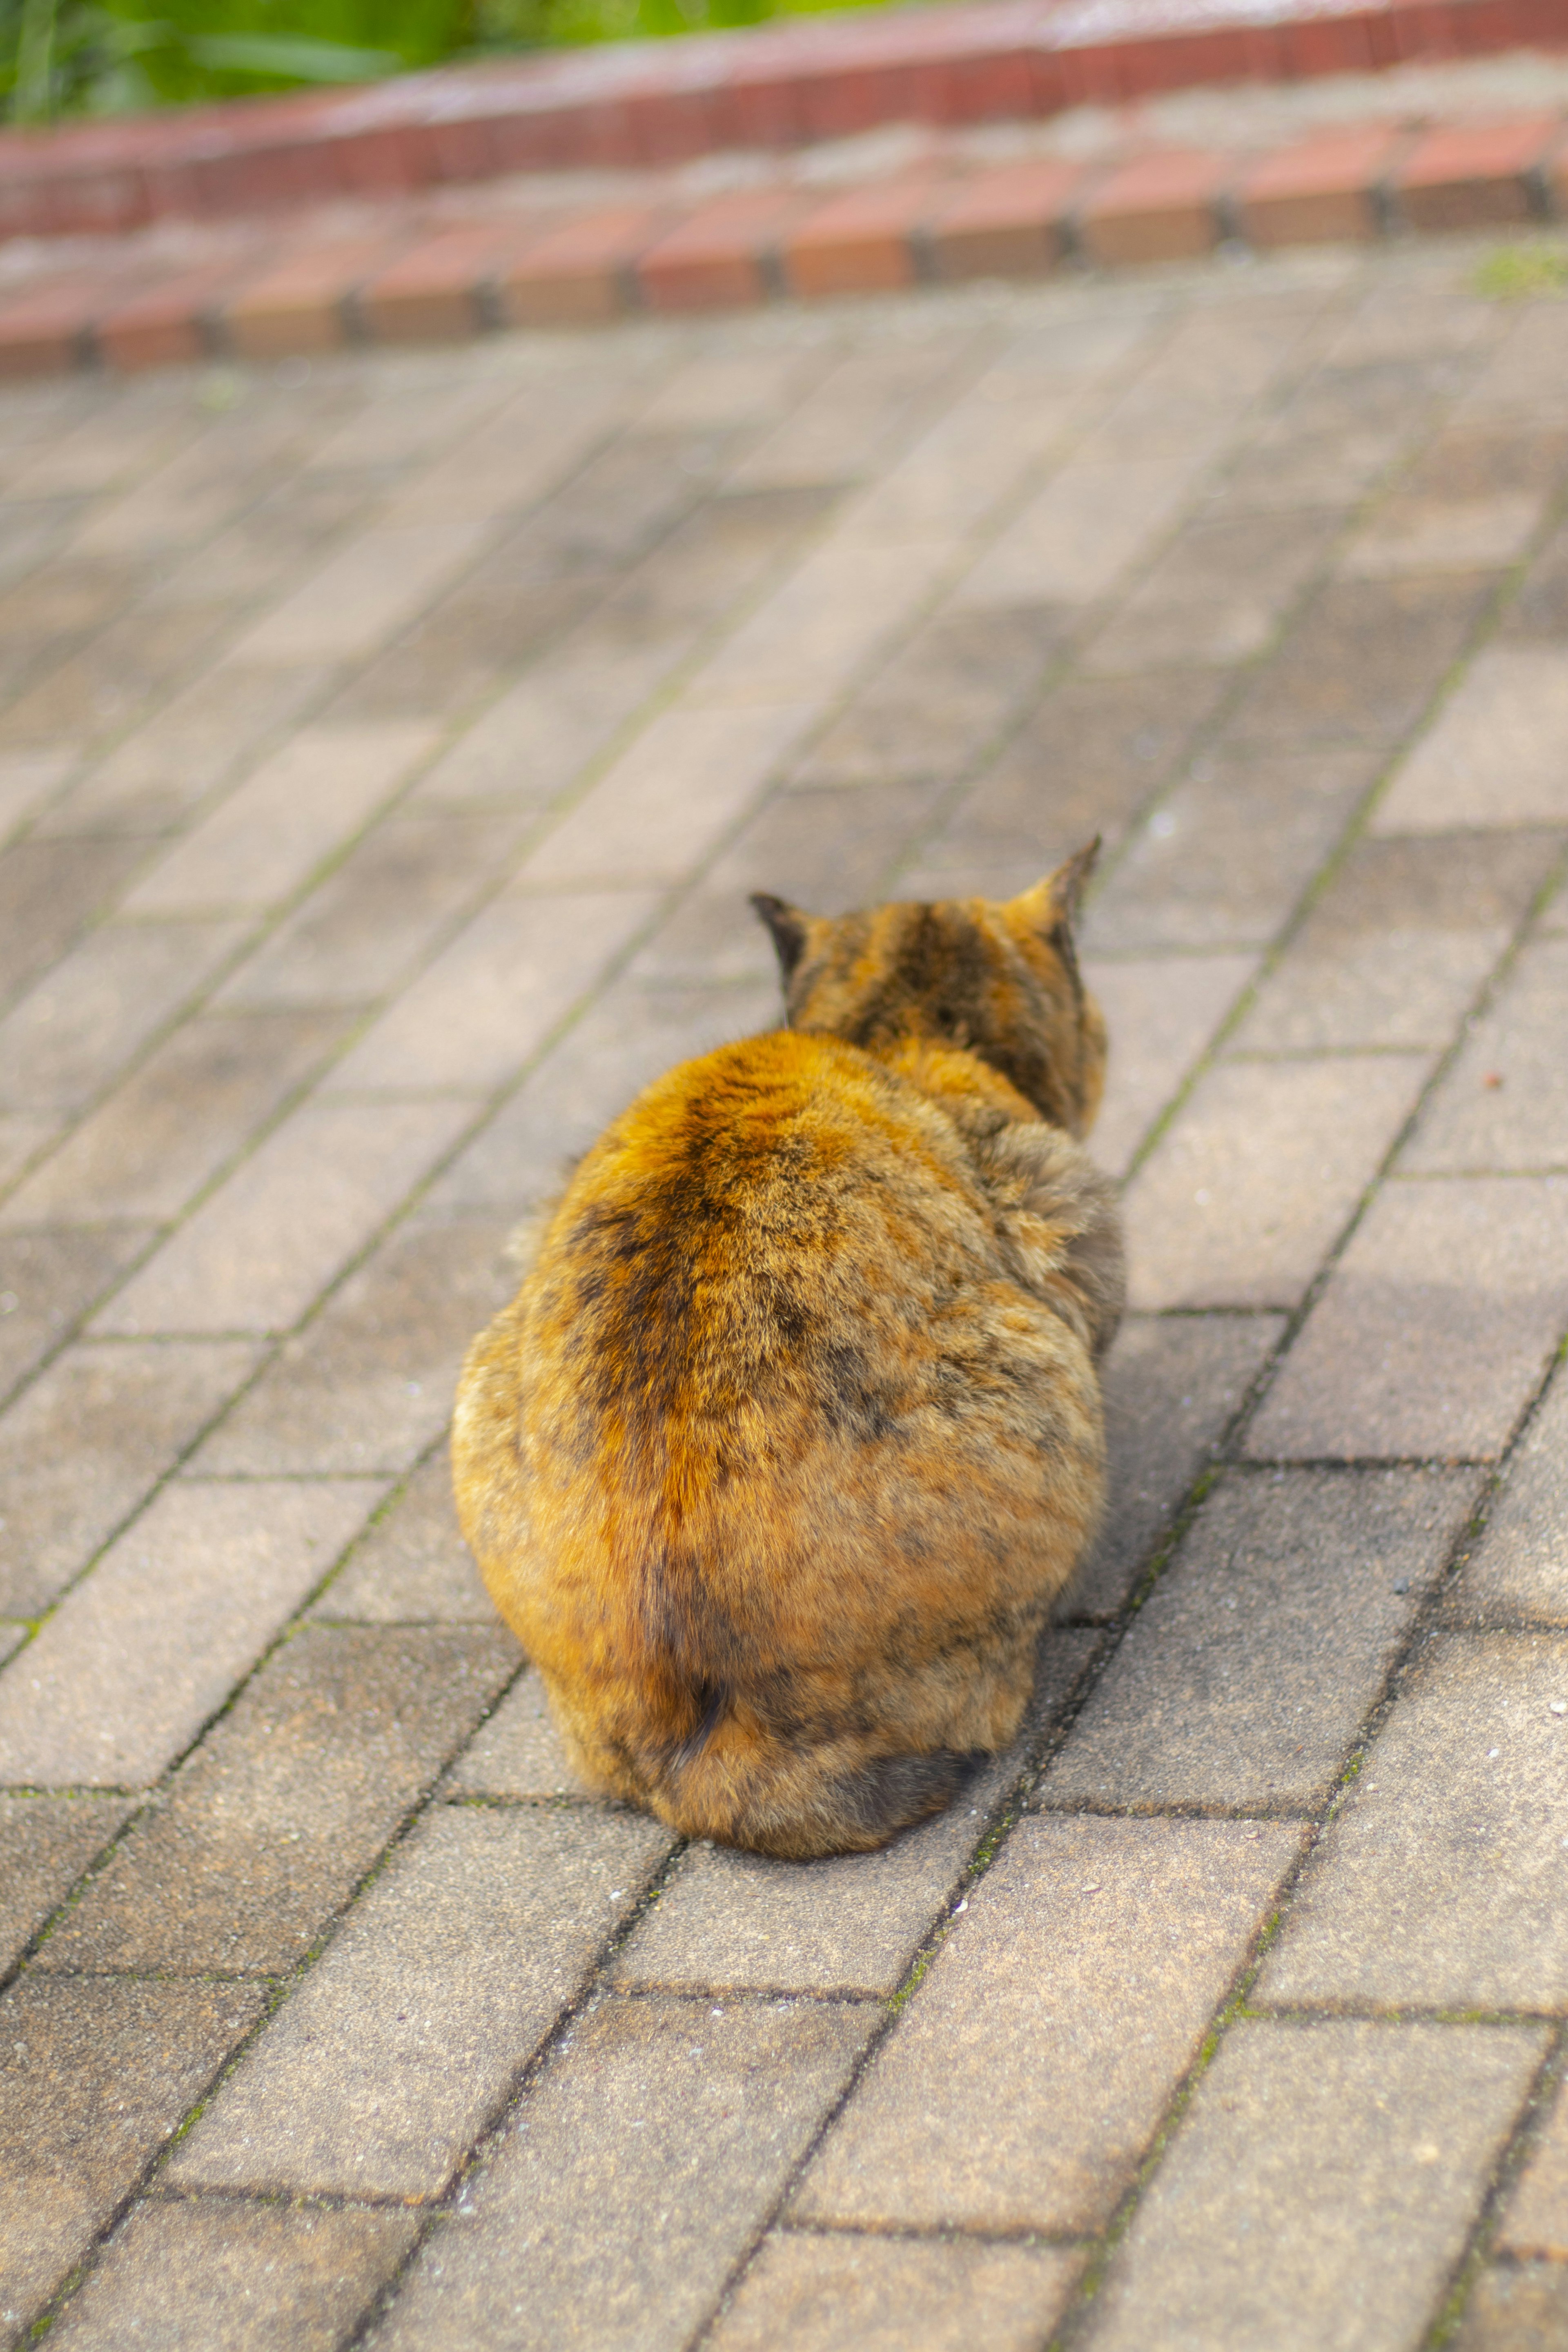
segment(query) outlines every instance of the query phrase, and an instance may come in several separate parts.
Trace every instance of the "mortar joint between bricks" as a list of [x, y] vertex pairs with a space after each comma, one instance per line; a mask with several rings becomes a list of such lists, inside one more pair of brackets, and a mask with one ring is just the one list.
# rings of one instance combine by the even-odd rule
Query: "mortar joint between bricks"
[[508, 325], [498, 267], [479, 277], [469, 291], [478, 330], [480, 335], [503, 332]]
[[913, 278], [917, 285], [934, 286], [942, 282], [938, 265], [935, 240], [930, 226], [923, 223], [917, 223], [906, 232], [905, 241], [910, 256]]

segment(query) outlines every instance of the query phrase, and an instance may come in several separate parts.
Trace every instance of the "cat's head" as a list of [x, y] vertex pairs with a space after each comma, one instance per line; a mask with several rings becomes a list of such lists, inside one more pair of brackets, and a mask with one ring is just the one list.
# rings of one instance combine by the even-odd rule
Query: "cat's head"
[[837, 918], [815, 917], [770, 894], [754, 894], [752, 903], [773, 935], [780, 961], [790, 1027], [828, 1033], [875, 1051], [916, 1037], [972, 1049], [1005, 1077], [1045, 1118], [1081, 1137], [1093, 1121], [1103, 1088], [1107, 1034], [1099, 1006], [1082, 983], [1071, 934], [1077, 903], [1099, 853], [1098, 838], [1035, 887], [1009, 901], [965, 899], [930, 904], [896, 903]]

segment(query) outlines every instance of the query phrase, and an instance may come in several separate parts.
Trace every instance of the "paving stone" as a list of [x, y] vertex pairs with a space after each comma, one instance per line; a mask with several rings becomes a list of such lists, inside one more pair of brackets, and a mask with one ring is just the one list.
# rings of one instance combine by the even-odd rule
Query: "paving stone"
[[1080, 449], [1029, 499], [966, 575], [958, 592], [957, 603], [980, 610], [1037, 602], [1083, 610], [1109, 595], [1143, 556], [1167, 534], [1215, 452], [1213, 444], [1198, 444], [1168, 455], [1086, 454]]
[[484, 525], [454, 516], [442, 521], [395, 522], [364, 530], [247, 631], [233, 648], [233, 657], [247, 664], [310, 664], [362, 658], [377, 649], [479, 552]]
[[1331, 512], [1297, 511], [1192, 520], [1178, 532], [1086, 649], [1085, 666], [1095, 672], [1128, 671], [1179, 664], [1232, 664], [1251, 657], [1265, 649], [1290, 603], [1324, 556], [1338, 518]]
[[1210, 713], [1223, 683], [1211, 673], [1190, 671], [1115, 680], [1068, 678], [1036, 708], [981, 781], [968, 791], [938, 842], [924, 850], [921, 888], [931, 896], [977, 894], [1005, 897], [1055, 865], [1099, 831], [1110, 851], [1119, 845], [1137, 814], [1164, 782]]
[[0, 1188], [12, 1182], [58, 1138], [64, 1121], [54, 1116], [25, 1113], [11, 1114], [0, 1113]]
[[406, 1469], [446, 1425], [463, 1355], [474, 1335], [516, 1287], [516, 1270], [504, 1260], [505, 1230], [489, 1221], [405, 1226], [352, 1276], [318, 1318], [284, 1346], [252, 1390], [205, 1442], [189, 1465], [195, 1475], [268, 1475]]
[[1501, 1492], [1489, 1502], [1485, 1531], [1453, 1590], [1452, 1605], [1458, 1614], [1492, 1620], [1568, 1623], [1568, 1379], [1559, 1370], [1538, 1406], [1508, 1467]]
[[1415, 2352], [1435, 2319], [1542, 2051], [1540, 2028], [1389, 2026], [1331, 2021], [1300, 2028], [1245, 2021], [1228, 2032], [1102, 2285], [1086, 2339], [1097, 2352], [1142, 2352], [1152, 2345], [1234, 2352], [1265, 2342], [1283, 2352], [1364, 2345]]
[[1220, 1440], [1286, 1328], [1281, 1317], [1268, 1315], [1152, 1318], [1134, 1315], [1124, 1319], [1102, 1370], [1108, 1457], [1106, 1510], [1100, 1536], [1058, 1610], [1068, 1620], [1102, 1621], [1119, 1613], [1159, 1538], [1216, 1452]]
[[332, 852], [353, 837], [435, 747], [436, 730], [421, 721], [353, 726], [326, 724], [303, 730], [203, 818], [136, 887], [122, 902], [128, 914], [171, 916], [225, 907], [266, 908], [289, 896]]
[[85, 647], [45, 670], [0, 716], [0, 747], [28, 748], [89, 733], [96, 742], [123, 730], [202, 659], [213, 656], [230, 622], [230, 612], [219, 604], [163, 608], [148, 600], [94, 634]]
[[1331, 583], [1320, 591], [1240, 704], [1230, 724], [1237, 741], [1290, 746], [1349, 737], [1392, 749], [1416, 721], [1456, 660], [1497, 584], [1495, 572]]
[[1563, 1037], [1568, 994], [1568, 941], [1548, 938], [1527, 944], [1484, 1013], [1470, 1024], [1462, 1051], [1437, 1087], [1402, 1157], [1402, 1168], [1423, 1171], [1560, 1168], [1568, 1166], [1568, 1071], [1563, 1067]]
[[1377, 577], [1403, 572], [1504, 567], [1520, 559], [1539, 525], [1568, 457], [1568, 446], [1561, 433], [1522, 430], [1516, 425], [1503, 432], [1449, 431], [1436, 437], [1390, 495], [1378, 503], [1341, 557], [1340, 569], [1352, 577]]
[[547, 809], [616, 740], [665, 679], [676, 658], [661, 645], [609, 649], [576, 632], [498, 698], [433, 765], [410, 793], [407, 809], [489, 806], [531, 814]]
[[1543, 1373], [1568, 1317], [1568, 1183], [1561, 1179], [1499, 1178], [1400, 1183], [1384, 1188], [1349, 1243], [1253, 1425], [1247, 1450], [1267, 1458], [1496, 1457]]
[[882, 459], [917, 425], [934, 399], [952, 386], [958, 372], [980, 352], [984, 334], [973, 323], [910, 319], [908, 331], [886, 347], [878, 341], [843, 352], [831, 369], [739, 464], [731, 478], [737, 486], [763, 488], [807, 486], [853, 480]]
[[145, 1227], [121, 1227], [111, 1231], [0, 1234], [0, 1393], [7, 1390], [67, 1336], [73, 1324], [142, 1249], [150, 1236]]
[[979, 1885], [806, 2174], [790, 2210], [795, 2221], [1066, 2233], [1095, 2230], [1110, 2217], [1271, 1906], [1275, 1887], [1297, 1854], [1300, 1832], [1280, 1823], [1056, 1818], [1022, 1821]]
[[178, 2185], [391, 2194], [411, 2203], [438, 2197], [470, 2144], [504, 2101], [518, 2074], [585, 1982], [600, 1948], [635, 1904], [672, 1841], [658, 1824], [634, 1813], [462, 1807], [440, 1808], [425, 1819], [356, 1906], [344, 1927], [180, 2148], [168, 2174]]
[[1568, 358], [1568, 336], [1563, 315], [1553, 303], [1522, 304], [1473, 379], [1456, 410], [1456, 420], [1540, 419], [1550, 426], [1561, 421], [1556, 395], [1563, 364]]
[[1048, 2339], [1065, 2311], [1082, 2266], [1082, 2255], [1070, 2250], [883, 2240], [873, 2237], [789, 2231], [768, 2238], [709, 2339], [715, 2352], [766, 2352], [786, 2341], [795, 2352], [967, 2352], [982, 2325], [989, 2352], [1029, 2352]]
[[[937, 1923], [994, 1810], [1016, 1780], [1028, 1744], [1053, 1722], [1098, 1644], [1091, 1634], [1059, 1629], [1043, 1640], [1035, 1696], [1017, 1744], [960, 1792], [947, 1811], [876, 1853], [789, 1864], [700, 1843], [685, 1854], [617, 1958], [613, 1979], [624, 1986], [652, 1984], [676, 1990], [773, 1989], [808, 1991], [896, 1992], [924, 1937]], [[474, 1745], [488, 1743], [498, 1727], [491, 1725]]]
[[1363, 1046], [1444, 1046], [1522, 919], [1555, 858], [1558, 845], [1550, 834], [1362, 837], [1356, 841], [1259, 993], [1259, 1002], [1236, 1037], [1238, 1051], [1297, 1052]]
[[1362, 1475], [1307, 1471], [1228, 1478], [1205, 1499], [1195, 1523], [1135, 1620], [1039, 1789], [1048, 1805], [1267, 1807], [1308, 1811], [1321, 1807], [1469, 1516], [1478, 1492], [1475, 1474], [1386, 1471]]
[[62, 1602], [14, 1670], [0, 1681], [0, 1780], [47, 1787], [147, 1785], [183, 1749], [326, 1570], [380, 1495], [374, 1485], [353, 1481], [168, 1486]]
[[645, 890], [538, 896], [516, 888], [491, 901], [405, 989], [340, 1065], [333, 1084], [342, 1088], [491, 1090], [517, 1073], [652, 919], [658, 899]]
[[1373, 762], [1366, 752], [1344, 749], [1253, 756], [1228, 750], [1206, 758], [1161, 802], [1091, 902], [1082, 930], [1082, 944], [1088, 953], [1264, 945], [1272, 940], [1347, 824], [1373, 777]]
[[429, 2242], [373, 2341], [381, 2352], [462, 2342], [476, 2351], [541, 2352], [572, 2328], [604, 2352], [678, 2352], [715, 2304], [729, 2273], [764, 2221], [822, 2116], [839, 2095], [877, 2020], [868, 2006], [810, 2002], [716, 2009], [712, 2003], [655, 2000], [605, 2003], [572, 2030], [453, 2223]]
[[1110, 1041], [1106, 1092], [1089, 1139], [1094, 1158], [1112, 1173], [1124, 1174], [1133, 1156], [1256, 970], [1256, 959], [1247, 954], [1085, 961], [1084, 976], [1104, 1012]]
[[1426, 1648], [1369, 1753], [1344, 1808], [1330, 1824], [1265, 1966], [1256, 1998], [1269, 2005], [1367, 2004], [1376, 2008], [1561, 2010], [1568, 2000], [1568, 1856], [1562, 1848], [1562, 1817], [1568, 1796], [1568, 1717], [1551, 1711], [1568, 1696], [1568, 1643], [1560, 1636], [1497, 1633], [1441, 1638]]
[[[144, 558], [204, 541], [256, 499], [261, 488], [291, 471], [306, 450], [297, 404], [275, 400], [244, 403], [226, 415], [211, 420], [171, 453], [166, 462], [95, 510], [73, 541], [76, 553]], [[334, 404], [325, 385], [310, 425], [316, 427]]]
[[310, 1612], [322, 1619], [393, 1622], [429, 1621], [493, 1624], [496, 1612], [457, 1523], [448, 1453], [443, 1444], [377, 1517]]
[[[562, 1189], [571, 1163], [647, 1083], [681, 1060], [778, 1024], [781, 1011], [774, 961], [766, 979], [749, 988], [668, 988], [641, 984], [634, 968], [608, 986], [540, 1064], [524, 1086], [464, 1150], [427, 1197], [430, 1214], [493, 1206], [518, 1216]], [[750, 908], [742, 908], [750, 929], [762, 932]], [[658, 940], [644, 956], [658, 957]]]
[[255, 1369], [258, 1351], [245, 1343], [132, 1343], [69, 1348], [24, 1392], [0, 1423], [0, 1612], [37, 1616], [173, 1465], [202, 1429]]
[[1559, 644], [1568, 633], [1568, 525], [1560, 523], [1528, 567], [1522, 582], [1500, 619], [1499, 642], [1529, 644], [1532, 641]]
[[416, 1102], [307, 1102], [292, 1114], [189, 1219], [125, 1287], [100, 1319], [99, 1329], [121, 1333], [284, 1329], [292, 1325], [321, 1289], [373, 1235], [454, 1140], [471, 1115], [465, 1101], [440, 1099]]
[[79, 2352], [122, 2352], [155, 2341], [172, 2352], [260, 2352], [285, 2342], [296, 2352], [332, 2352], [350, 2337], [378, 2292], [405, 2257], [417, 2230], [415, 2217], [394, 2210], [332, 2210], [248, 2206], [232, 2200], [144, 2202], [132, 2210], [51, 2330], [60, 2344]]
[[1455, 2352], [1554, 2352], [1568, 2332], [1568, 2263], [1531, 2263], [1524, 2264], [1500, 2263], [1481, 2272], [1475, 2281], [1459, 2327], [1451, 2339]]
[[553, 887], [609, 883], [665, 887], [683, 881], [758, 800], [815, 713], [803, 695], [797, 699], [717, 706], [676, 702], [655, 718], [530, 856], [523, 872], [530, 886]]
[[242, 934], [237, 924], [110, 925], [89, 934], [0, 1024], [0, 1061], [5, 1098], [20, 1108], [77, 1108], [191, 996], [239, 944]]
[[48, 1969], [282, 1975], [300, 1962], [516, 1667], [516, 1646], [503, 1632], [309, 1626], [276, 1653], [176, 1774], [164, 1796], [133, 1826], [106, 1867], [44, 1947], [40, 1963]]
[[177, 1028], [138, 1070], [79, 1124], [58, 1150], [30, 1175], [0, 1213], [0, 1225], [72, 1224], [128, 1218], [169, 1221], [281, 1105], [317, 1071], [343, 1034], [344, 1015], [312, 1012], [205, 1014]]
[[1130, 1305], [1150, 1309], [1181, 1307], [1290, 1307], [1300, 1297], [1413, 1109], [1430, 1064], [1425, 1055], [1369, 1055], [1297, 1061], [1223, 1063], [1205, 1073], [1131, 1184], [1126, 1197]]
[[221, 989], [216, 1001], [222, 1005], [256, 1007], [371, 1003], [405, 981], [422, 954], [457, 919], [481, 889], [510, 864], [518, 838], [517, 825], [500, 817], [445, 813], [394, 815], [374, 827], [328, 877]]
[[701, 883], [637, 951], [628, 970], [633, 982], [721, 983], [754, 982], [744, 1002], [758, 1008], [754, 1026], [773, 1026], [780, 1014], [777, 960], [771, 941], [748, 901], [752, 891], [763, 887], [817, 912], [835, 912], [872, 904], [907, 886], [895, 869], [940, 806], [942, 786], [937, 778], [905, 778], [896, 781], [775, 792], [708, 870]]
[[1426, 833], [1502, 826], [1568, 824], [1568, 651], [1553, 646], [1500, 642], [1483, 647], [1427, 732], [1403, 761], [1371, 819], [1377, 833]]
[[237, 774], [268, 741], [288, 729], [320, 698], [331, 675], [325, 667], [279, 673], [221, 661], [192, 680], [100, 760], [46, 817], [42, 829], [50, 835], [155, 835], [179, 826], [194, 807]]
[[957, 777], [994, 741], [1066, 644], [1072, 616], [1047, 604], [940, 614], [914, 632], [815, 744], [797, 772], [803, 782], [837, 783], [904, 776]]
[[1493, 2244], [1502, 2252], [1523, 2258], [1540, 2255], [1568, 2265], [1568, 2100], [1560, 2084], [1521, 2174], [1506, 2202]]
[[541, 1679], [532, 1667], [526, 1667], [454, 1764], [443, 1786], [443, 1794], [454, 1797], [540, 1801], [594, 1797], [595, 1791], [575, 1773], [550, 1711]]
[[27, 836], [0, 853], [0, 1002], [19, 994], [67, 951], [79, 932], [111, 902], [144, 853], [133, 843], [109, 840], [69, 844]]
[[0, 1973], [8, 1974], [20, 1959], [29, 1941], [123, 1822], [132, 1809], [126, 1800], [43, 1797], [0, 1797]]
[[58, 791], [76, 763], [75, 753], [68, 748], [56, 751], [16, 753], [0, 759], [0, 840], [6, 837], [43, 809]]
[[260, 1989], [105, 1980], [74, 1983], [32, 1979], [14, 1986], [0, 2003], [0, 2198], [3, 2201], [0, 2325], [20, 2335], [84, 2253], [265, 2004]]

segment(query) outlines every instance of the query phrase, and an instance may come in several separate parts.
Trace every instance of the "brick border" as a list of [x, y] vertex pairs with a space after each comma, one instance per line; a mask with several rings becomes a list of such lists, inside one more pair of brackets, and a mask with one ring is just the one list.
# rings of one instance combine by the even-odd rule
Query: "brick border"
[[904, 121], [942, 125], [1044, 117], [1080, 103], [1116, 105], [1181, 88], [1369, 71], [1409, 62], [1568, 46], [1563, 0], [967, 0], [967, 5], [889, 9], [418, 74], [350, 92], [311, 93], [39, 132], [0, 133], [0, 237], [120, 233], [162, 219], [242, 215], [292, 205], [398, 195], [525, 170], [659, 168], [725, 149], [787, 149]]
[[308, 224], [257, 228], [226, 257], [160, 267], [139, 242], [31, 279], [0, 306], [0, 380], [97, 364], [132, 370], [205, 357], [274, 358], [362, 344], [452, 341], [500, 328], [581, 326], [642, 312], [677, 315], [750, 306], [783, 296], [813, 300], [984, 278], [1037, 278], [1072, 261], [1107, 268], [1201, 257], [1224, 242], [1258, 248], [1493, 227], [1568, 216], [1568, 115], [1531, 114], [1448, 123], [1337, 125], [1254, 154], [1150, 147], [1082, 165], [1047, 158], [980, 169], [939, 162], [847, 187], [813, 192], [784, 183], [697, 199], [644, 185], [634, 197], [581, 205], [531, 220], [508, 211], [425, 224], [395, 209], [353, 236], [313, 234]]

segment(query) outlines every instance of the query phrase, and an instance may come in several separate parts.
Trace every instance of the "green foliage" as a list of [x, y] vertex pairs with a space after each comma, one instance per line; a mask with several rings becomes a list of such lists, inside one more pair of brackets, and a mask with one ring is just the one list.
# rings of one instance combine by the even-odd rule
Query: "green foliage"
[[110, 114], [316, 84], [363, 81], [454, 57], [682, 33], [755, 22], [771, 16], [874, 4], [878, 0], [0, 0], [0, 120], [37, 124], [72, 114]]

